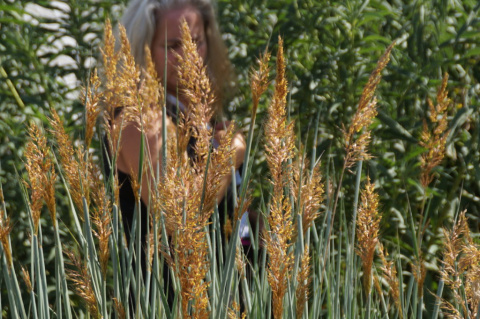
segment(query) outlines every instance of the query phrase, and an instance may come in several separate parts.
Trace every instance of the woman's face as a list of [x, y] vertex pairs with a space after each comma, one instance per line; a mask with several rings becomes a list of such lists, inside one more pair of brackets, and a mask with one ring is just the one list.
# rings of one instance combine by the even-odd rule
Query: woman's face
[[[188, 25], [193, 40], [197, 46], [197, 50], [201, 58], [205, 61], [207, 54], [207, 44], [205, 35], [204, 22], [200, 12], [190, 5], [185, 7], [175, 8], [168, 10], [161, 14], [159, 19], [160, 23], [156, 26], [156, 30], [152, 42], [152, 58], [155, 65], [158, 76], [163, 79], [166, 71], [167, 90], [173, 94], [176, 94], [177, 84], [177, 59], [174, 52], [182, 55], [181, 44], [181, 24], [184, 18]], [[168, 63], [165, 68], [165, 58]]]

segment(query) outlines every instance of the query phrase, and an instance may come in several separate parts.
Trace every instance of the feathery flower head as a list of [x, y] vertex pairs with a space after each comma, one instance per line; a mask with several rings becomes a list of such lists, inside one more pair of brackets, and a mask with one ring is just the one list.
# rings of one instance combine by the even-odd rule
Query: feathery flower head
[[33, 290], [31, 281], [29, 272], [23, 266], [21, 267], [22, 273], [22, 277], [27, 287], [28, 292], [31, 293], [32, 291]]
[[207, 68], [202, 59], [199, 55], [195, 44], [192, 40], [188, 25], [184, 19], [181, 26], [182, 42], [182, 55], [176, 54], [178, 61], [178, 81], [183, 93], [187, 100], [186, 122], [191, 121], [193, 128], [192, 132], [193, 136], [196, 140], [195, 146], [195, 150], [197, 158], [197, 168], [201, 169], [205, 168], [210, 145], [210, 141], [212, 137], [212, 130], [208, 125], [213, 115], [214, 92], [211, 88], [211, 82], [208, 76]]
[[303, 254], [301, 262], [301, 269], [297, 277], [298, 285], [296, 291], [296, 317], [301, 319], [304, 311], [305, 304], [309, 299], [310, 292], [309, 290], [312, 280], [311, 275], [310, 277], [311, 271], [309, 248], [306, 244]]
[[69, 186], [69, 190], [73, 201], [81, 214], [79, 214], [81, 221], [84, 217], [83, 210], [83, 198], [84, 196], [88, 204], [90, 203], [89, 193], [90, 194], [89, 180], [88, 176], [89, 172], [88, 164], [85, 160], [85, 153], [82, 147], [74, 148], [73, 144], [63, 125], [63, 123], [55, 109], [51, 108], [51, 117], [49, 120], [51, 128], [51, 132], [54, 136], [58, 146], [58, 151], [60, 156], [60, 160], [64, 173], [65, 178]]
[[403, 318], [403, 314], [401, 305], [400, 294], [400, 286], [399, 281], [397, 276], [397, 272], [395, 264], [393, 260], [387, 261], [388, 253], [380, 241], [379, 244], [379, 254], [382, 264], [380, 268], [383, 273], [383, 277], [388, 284], [389, 288], [389, 293], [392, 298], [397, 309], [400, 315], [400, 318]]
[[455, 306], [444, 298], [442, 307], [449, 312], [446, 314], [451, 317], [464, 318], [460, 314], [459, 307], [464, 314], [470, 313], [472, 318], [476, 318], [479, 307], [480, 297], [480, 247], [476, 244], [472, 240], [465, 215], [465, 210], [459, 214], [458, 220], [451, 231], [444, 229], [445, 240], [442, 264], [445, 266], [441, 272], [442, 279], [451, 290], [455, 301], [460, 307]]
[[259, 66], [258, 65], [258, 69], [253, 69], [251, 72], [251, 82], [250, 86], [252, 94], [252, 100], [253, 104], [252, 111], [252, 118], [255, 118], [261, 95], [267, 90], [269, 83], [269, 75], [270, 69], [268, 65], [270, 58], [271, 54], [267, 51], [262, 55], [261, 55], [257, 61]]
[[85, 303], [89, 312], [93, 318], [100, 319], [101, 317], [99, 311], [98, 305], [93, 288], [91, 280], [86, 263], [82, 262], [79, 256], [72, 251], [66, 249], [65, 253], [70, 261], [71, 265], [73, 265], [75, 269], [66, 269], [67, 276], [73, 283], [75, 292]]
[[364, 189], [361, 194], [361, 203], [358, 211], [357, 228], [356, 233], [358, 240], [356, 252], [359, 255], [362, 262], [364, 285], [366, 292], [369, 293], [371, 288], [371, 272], [375, 248], [378, 242], [378, 235], [381, 216], [378, 211], [378, 206], [379, 202], [378, 195], [374, 190], [374, 184], [370, 182], [370, 178], [367, 178], [367, 182]]
[[11, 222], [9, 217], [6, 217], [5, 212], [3, 212], [3, 209], [0, 209], [0, 241], [2, 245], [4, 253], [7, 259], [8, 271], [10, 271], [10, 267], [13, 265], [12, 254], [11, 250], [10, 249], [10, 234], [13, 228], [13, 226]]
[[30, 140], [27, 145], [25, 152], [26, 163], [25, 166], [31, 183], [26, 185], [31, 189], [31, 207], [32, 219], [34, 223], [35, 232], [38, 232], [38, 224], [44, 200], [46, 202], [54, 227], [56, 227], [56, 215], [55, 192], [55, 186], [56, 174], [45, 135], [36, 124], [32, 123], [28, 129], [28, 133]]
[[283, 311], [283, 301], [292, 272], [293, 258], [292, 253], [287, 250], [291, 246], [294, 233], [294, 228], [291, 203], [289, 198], [284, 193], [284, 187], [293, 185], [292, 175], [289, 171], [288, 161], [293, 157], [295, 135], [293, 131], [294, 122], [287, 122], [286, 102], [287, 90], [287, 81], [285, 77], [285, 62], [283, 54], [283, 41], [279, 37], [279, 45], [277, 53], [276, 76], [274, 93], [268, 109], [268, 115], [265, 125], [265, 144], [266, 158], [270, 173], [273, 186], [268, 218], [269, 230], [264, 233], [266, 248], [269, 257], [267, 278], [272, 290], [273, 315], [276, 319], [281, 318]]
[[451, 104], [446, 88], [448, 81], [448, 74], [445, 73], [440, 87], [437, 93], [437, 104], [434, 106], [433, 102], [429, 99], [427, 100], [429, 108], [429, 119], [434, 129], [430, 129], [425, 119], [420, 139], [420, 145], [426, 149], [426, 152], [421, 155], [421, 175], [420, 179], [422, 186], [426, 187], [433, 181], [434, 177], [432, 170], [441, 163], [445, 155], [446, 140], [449, 134], [447, 117], [449, 108]]
[[86, 149], [90, 148], [90, 144], [93, 137], [94, 129], [96, 122], [98, 116], [101, 110], [100, 105], [100, 101], [102, 97], [102, 93], [99, 90], [101, 84], [99, 79], [96, 68], [92, 73], [87, 87], [83, 90], [81, 98], [82, 102], [85, 106], [86, 110], [86, 118], [85, 141]]
[[[346, 153], [345, 157], [344, 168], [351, 168], [356, 161], [370, 159], [371, 157], [367, 150], [370, 140], [370, 132], [369, 128], [377, 114], [377, 102], [374, 96], [375, 91], [381, 79], [381, 72], [387, 65], [390, 59], [390, 54], [396, 42], [393, 42], [386, 50], [379, 60], [375, 69], [370, 76], [368, 81], [363, 90], [356, 112], [353, 117], [351, 125], [347, 128], [343, 127], [342, 129], [344, 137]], [[360, 136], [356, 137], [356, 133], [360, 133]]]

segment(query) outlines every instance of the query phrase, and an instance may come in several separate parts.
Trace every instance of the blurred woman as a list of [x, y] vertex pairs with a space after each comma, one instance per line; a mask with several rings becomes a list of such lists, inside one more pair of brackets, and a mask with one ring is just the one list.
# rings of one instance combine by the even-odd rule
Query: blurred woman
[[[121, 21], [126, 31], [135, 61], [140, 68], [146, 68], [145, 46], [149, 46], [156, 71], [166, 88], [166, 106], [169, 123], [175, 124], [178, 112], [187, 112], [186, 105], [188, 101], [178, 80], [178, 65], [177, 54], [182, 56], [181, 35], [181, 23], [186, 21], [199, 55], [206, 66], [216, 99], [214, 119], [220, 117], [224, 93], [232, 73], [226, 50], [219, 32], [211, 0], [133, 0], [127, 8]], [[124, 124], [116, 166], [120, 188], [119, 198], [125, 232], [129, 242], [136, 201], [131, 181], [131, 174], [137, 176], [139, 172], [140, 144], [141, 133], [135, 122]], [[161, 116], [158, 121], [145, 132], [147, 153], [153, 167], [161, 167], [162, 131]], [[141, 241], [145, 246], [147, 230], [147, 206], [149, 202], [149, 190], [153, 184], [152, 174], [144, 174], [142, 178], [141, 197]], [[235, 133], [232, 140], [237, 185], [240, 181], [239, 169], [243, 162], [246, 148], [244, 136], [240, 133]], [[228, 196], [228, 214], [233, 214], [233, 199], [228, 189], [232, 182], [232, 176], [228, 175], [223, 178], [217, 197], [220, 206], [224, 205], [225, 200]], [[213, 147], [217, 146], [229, 122], [207, 123], [214, 129]], [[248, 213], [245, 213], [241, 221], [240, 236], [245, 245], [249, 245]], [[141, 251], [142, 270], [145, 271], [144, 251]], [[220, 222], [223, 230], [225, 216], [220, 213]], [[193, 145], [189, 145], [189, 149], [193, 150]], [[189, 156], [194, 160], [193, 152]]]

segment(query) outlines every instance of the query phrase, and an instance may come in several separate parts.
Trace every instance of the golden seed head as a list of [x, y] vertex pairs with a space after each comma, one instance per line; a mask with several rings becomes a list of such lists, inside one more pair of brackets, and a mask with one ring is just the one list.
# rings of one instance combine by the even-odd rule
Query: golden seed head
[[303, 314], [306, 302], [308, 301], [310, 293], [309, 288], [311, 284], [312, 280], [311, 275], [310, 277], [311, 271], [309, 248], [307, 244], [304, 250], [301, 263], [301, 268], [299, 274], [297, 275], [297, 279], [298, 285], [296, 291], [297, 304], [296, 311], [296, 317], [301, 318]]
[[270, 58], [271, 54], [267, 51], [262, 55], [261, 55], [257, 61], [259, 66], [256, 70], [252, 70], [251, 75], [251, 82], [250, 86], [252, 94], [252, 100], [253, 104], [252, 111], [252, 118], [255, 118], [257, 110], [261, 95], [265, 92], [268, 87], [269, 83], [269, 75], [270, 69], [268, 65]]
[[89, 82], [87, 86], [84, 90], [81, 97], [86, 110], [86, 120], [85, 139], [86, 149], [90, 148], [90, 144], [93, 137], [94, 129], [96, 122], [98, 116], [101, 110], [100, 106], [100, 102], [102, 95], [99, 89], [101, 84], [99, 79], [96, 68], [91, 74]]
[[378, 195], [374, 190], [375, 185], [370, 182], [370, 178], [367, 178], [367, 182], [364, 189], [361, 194], [361, 203], [358, 211], [356, 236], [357, 234], [357, 253], [362, 261], [365, 290], [369, 293], [371, 288], [371, 272], [375, 248], [378, 242], [378, 235], [381, 216], [378, 212]]
[[449, 134], [447, 114], [451, 104], [446, 88], [448, 81], [448, 75], [446, 72], [437, 93], [437, 103], [435, 106], [429, 98], [427, 101], [429, 109], [429, 119], [433, 127], [431, 129], [425, 119], [423, 123], [423, 129], [420, 138], [420, 145], [426, 149], [425, 153], [422, 154], [420, 159], [421, 163], [421, 174], [420, 179], [422, 186], [426, 187], [433, 181], [434, 177], [432, 170], [441, 163], [445, 155], [446, 141]]
[[99, 319], [101, 318], [99, 311], [98, 305], [93, 288], [91, 280], [86, 263], [82, 261], [80, 257], [70, 250], [66, 250], [65, 253], [70, 261], [71, 265], [73, 265], [74, 269], [66, 269], [67, 276], [73, 283], [75, 292], [85, 303], [89, 312], [94, 318]]
[[27, 289], [29, 293], [32, 292], [32, 284], [30, 278], [29, 272], [22, 266], [21, 268], [22, 272], [22, 277], [27, 287]]
[[[395, 43], [394, 41], [386, 50], [379, 60], [375, 69], [370, 76], [362, 92], [356, 112], [353, 117], [351, 125], [347, 128], [342, 129], [345, 142], [346, 155], [345, 156], [344, 168], [351, 168], [355, 162], [362, 160], [367, 160], [371, 158], [367, 149], [370, 142], [370, 132], [369, 128], [377, 114], [377, 103], [374, 94], [377, 87], [381, 79], [381, 72], [387, 65], [390, 59], [390, 55]], [[357, 138], [356, 135], [361, 132], [361, 133]]]
[[7, 261], [8, 269], [10, 272], [10, 268], [13, 264], [12, 257], [12, 253], [10, 249], [10, 234], [13, 228], [13, 226], [11, 222], [9, 217], [5, 217], [5, 213], [4, 212], [0, 212], [0, 241], [2, 245]]

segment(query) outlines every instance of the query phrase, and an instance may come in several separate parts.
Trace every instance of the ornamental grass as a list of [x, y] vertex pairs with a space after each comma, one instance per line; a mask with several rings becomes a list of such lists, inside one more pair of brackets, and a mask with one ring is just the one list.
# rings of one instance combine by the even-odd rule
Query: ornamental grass
[[[382, 231], [386, 226], [382, 219], [382, 190], [363, 164], [378, 155], [369, 150], [376, 134], [373, 128], [382, 99], [374, 96], [394, 49], [394, 43], [388, 47], [367, 81], [349, 124], [342, 124], [344, 150], [342, 167], [336, 169], [325, 153], [317, 157], [314, 144], [310, 151], [296, 134], [296, 124], [289, 111], [288, 60], [281, 37], [274, 57], [267, 51], [259, 57], [257, 67], [251, 71], [251, 106], [250, 126], [245, 128], [247, 145], [240, 186], [234, 189], [235, 215], [221, 226], [217, 201], [222, 179], [234, 171], [234, 150], [230, 146], [235, 129], [232, 123], [216, 149], [211, 147], [213, 129], [208, 125], [213, 115], [215, 98], [210, 79], [185, 23], [182, 30], [182, 56], [178, 56], [179, 80], [187, 98], [187, 112], [180, 115], [176, 126], [166, 117], [164, 92], [160, 75], [156, 74], [150, 58], [144, 71], [135, 65], [124, 29], [120, 27], [118, 44], [107, 20], [102, 50], [103, 66], [102, 74], [92, 71], [82, 97], [85, 108], [84, 140], [72, 139], [60, 114], [52, 108], [48, 129], [31, 122], [28, 130], [29, 142], [24, 155], [26, 173], [21, 186], [29, 221], [28, 238], [30, 262], [22, 265], [15, 261], [16, 252], [11, 246], [11, 238], [17, 231], [12, 223], [0, 189], [0, 235], [3, 279], [0, 283], [8, 298], [1, 300], [3, 315], [9, 318], [380, 318], [480, 318], [480, 246], [470, 230], [464, 212], [455, 214], [453, 228], [445, 226], [443, 253], [433, 264], [421, 244], [430, 234], [429, 203], [434, 199], [429, 185], [443, 178], [436, 169], [445, 157], [447, 136], [453, 133], [449, 125], [448, 75], [444, 75], [435, 103], [427, 99], [426, 120], [418, 139], [422, 151], [418, 156], [420, 205], [407, 205], [409, 219], [405, 231], [414, 243], [410, 256], [400, 253], [401, 247], [383, 239]], [[130, 124], [140, 131], [139, 173], [130, 175], [137, 203], [131, 230], [124, 229], [119, 204], [119, 186], [115, 170], [105, 175], [102, 161], [115, 168], [123, 127]], [[248, 252], [242, 247], [239, 236], [240, 218], [246, 210], [257, 210], [260, 227], [252, 228]], [[145, 137], [161, 121], [163, 129], [156, 137], [164, 141], [158, 166], [151, 161]], [[260, 195], [254, 192], [254, 167], [262, 160], [266, 161], [268, 182]], [[144, 186], [148, 188], [147, 224], [141, 223], [140, 205]], [[438, 291], [428, 291], [424, 287], [427, 272], [438, 278]], [[69, 211], [60, 211], [55, 204], [60, 193], [68, 197]], [[195, 162], [186, 156], [190, 138], [195, 138]], [[426, 311], [425, 294], [433, 294], [436, 301], [430, 313]], [[344, 175], [354, 173], [355, 184], [344, 186]], [[52, 227], [54, 238], [46, 238], [43, 230]], [[62, 220], [67, 214], [73, 219], [70, 227]], [[141, 238], [142, 228], [146, 228], [147, 238], [144, 244]], [[53, 250], [45, 251], [46, 242], [53, 242]], [[50, 220], [41, 218], [46, 209]], [[353, 205], [344, 205], [352, 197]], [[313, 131], [317, 142], [317, 125]]]

